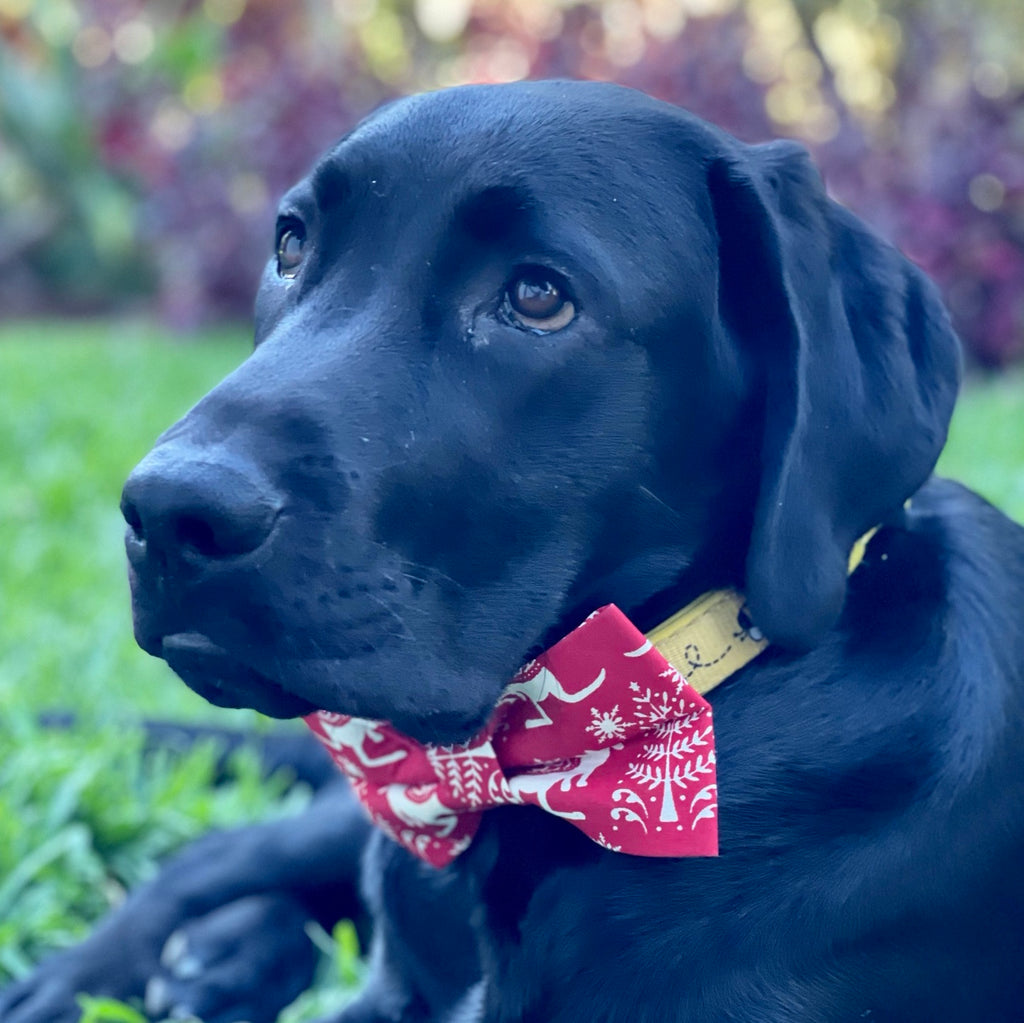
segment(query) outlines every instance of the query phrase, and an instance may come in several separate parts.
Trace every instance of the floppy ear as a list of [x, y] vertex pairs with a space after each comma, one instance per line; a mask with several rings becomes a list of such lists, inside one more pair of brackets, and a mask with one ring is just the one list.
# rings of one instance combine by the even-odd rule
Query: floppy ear
[[709, 186], [720, 243], [719, 311], [727, 330], [760, 367], [764, 389], [762, 474], [746, 568], [746, 592], [751, 618], [774, 643], [803, 650], [817, 643], [838, 619], [845, 598], [848, 556], [855, 540], [868, 529], [892, 517], [928, 477], [943, 446], [959, 380], [959, 345], [934, 286], [916, 267], [828, 197], [804, 149], [793, 143], [770, 143], [717, 160], [709, 169]]

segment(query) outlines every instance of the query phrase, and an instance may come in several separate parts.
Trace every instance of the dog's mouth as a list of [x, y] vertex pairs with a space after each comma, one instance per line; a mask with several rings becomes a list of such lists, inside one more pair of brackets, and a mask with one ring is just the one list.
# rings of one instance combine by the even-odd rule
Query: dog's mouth
[[191, 689], [211, 703], [226, 708], [252, 708], [269, 717], [288, 718], [307, 715], [319, 709], [307, 700], [285, 691], [279, 684], [244, 664], [200, 633], [183, 632], [164, 636], [158, 654]]

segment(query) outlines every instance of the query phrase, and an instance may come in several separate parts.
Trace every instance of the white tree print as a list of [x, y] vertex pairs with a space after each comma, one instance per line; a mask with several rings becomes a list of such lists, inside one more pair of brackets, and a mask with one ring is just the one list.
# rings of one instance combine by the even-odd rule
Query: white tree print
[[[667, 689], [658, 691], [648, 687], [642, 690], [639, 684], [634, 681], [630, 683], [630, 690], [638, 695], [633, 696], [634, 716], [639, 724], [646, 727], [652, 727], [665, 722], [680, 718], [687, 710], [685, 695], [680, 694], [681, 685], [676, 687], [676, 692], [671, 692]], [[695, 719], [696, 714], [689, 715], [690, 724]]]
[[698, 715], [692, 714], [686, 717], [658, 724], [655, 731], [656, 740], [645, 744], [640, 758], [627, 769], [627, 777], [651, 790], [661, 789], [662, 798], [659, 818], [663, 822], [677, 822], [679, 817], [675, 802], [676, 788], [684, 790], [690, 782], [697, 781], [712, 771], [715, 761], [713, 749], [709, 749], [707, 753], [697, 752], [700, 748], [709, 746], [710, 724], [702, 731], [689, 731]]
[[659, 673], [659, 677], [668, 679], [670, 683], [676, 687], [678, 693], [687, 680], [680, 671], [671, 664], [669, 664], [666, 670]]
[[428, 759], [439, 778], [443, 778], [457, 799], [472, 808], [481, 807], [484, 802], [485, 781], [493, 773], [495, 766], [494, 754], [489, 744], [482, 746], [464, 743], [444, 746], [425, 746]]

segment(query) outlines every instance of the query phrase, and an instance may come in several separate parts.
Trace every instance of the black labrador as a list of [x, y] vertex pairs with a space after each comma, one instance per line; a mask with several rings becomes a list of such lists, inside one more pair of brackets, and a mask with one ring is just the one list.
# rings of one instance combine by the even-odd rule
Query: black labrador
[[[1024, 1018], [1024, 713], [1024, 531], [963, 487], [931, 477], [956, 395], [959, 347], [931, 283], [828, 196], [803, 150], [789, 142], [750, 147], [674, 108], [613, 85], [563, 82], [462, 88], [398, 101], [357, 126], [284, 200], [257, 303], [257, 347], [250, 358], [163, 436], [127, 482], [124, 494], [137, 640], [212, 702], [288, 717], [321, 709], [386, 721], [423, 744], [457, 744], [483, 726], [517, 667], [612, 601], [645, 631], [709, 591], [733, 586], [770, 646], [711, 693], [718, 747], [720, 856], [676, 859], [617, 854], [537, 806], [487, 810], [469, 848], [445, 869], [427, 867], [377, 832], [366, 843], [363, 886], [376, 926], [372, 981], [344, 1019], [528, 1021], [1015, 1021]], [[850, 549], [876, 526], [858, 568], [849, 574]]]

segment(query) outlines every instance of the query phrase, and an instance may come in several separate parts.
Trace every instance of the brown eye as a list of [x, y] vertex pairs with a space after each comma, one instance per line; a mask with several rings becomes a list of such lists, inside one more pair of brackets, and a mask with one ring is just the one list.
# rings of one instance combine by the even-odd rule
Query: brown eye
[[575, 316], [575, 306], [566, 296], [559, 284], [550, 278], [537, 274], [524, 274], [513, 280], [506, 293], [506, 301], [509, 314], [516, 324], [530, 329], [548, 332], [559, 330], [568, 325]]
[[277, 248], [278, 273], [282, 278], [291, 279], [296, 277], [303, 260], [305, 240], [302, 234], [293, 229], [288, 229], [281, 234]]

